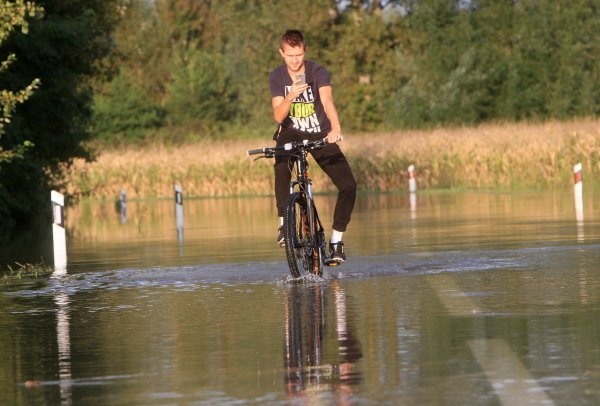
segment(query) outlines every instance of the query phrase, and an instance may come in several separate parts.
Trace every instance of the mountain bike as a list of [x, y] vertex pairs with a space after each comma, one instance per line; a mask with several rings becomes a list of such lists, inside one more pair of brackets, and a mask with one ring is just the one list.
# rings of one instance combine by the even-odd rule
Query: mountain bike
[[319, 217], [312, 193], [312, 181], [308, 173], [309, 164], [307, 158], [308, 152], [325, 147], [328, 143], [324, 140], [312, 141], [304, 140], [300, 142], [292, 142], [281, 146], [256, 149], [247, 151], [247, 155], [261, 155], [254, 160], [262, 158], [273, 158], [277, 156], [289, 156], [288, 167], [292, 175], [290, 183], [290, 191], [283, 223], [286, 255], [291, 275], [296, 278], [309, 274], [322, 276], [324, 266], [335, 266], [339, 263], [331, 260], [326, 252], [326, 243], [323, 226]]

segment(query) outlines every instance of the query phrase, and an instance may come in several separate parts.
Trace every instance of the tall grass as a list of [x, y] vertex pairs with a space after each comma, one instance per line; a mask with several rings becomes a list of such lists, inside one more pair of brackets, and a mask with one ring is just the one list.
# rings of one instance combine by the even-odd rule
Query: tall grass
[[[600, 120], [589, 119], [569, 122], [502, 124], [488, 124], [476, 127], [372, 134], [347, 134], [341, 145], [349, 160], [361, 190], [378, 191], [405, 190], [407, 181], [406, 167], [415, 163], [419, 189], [438, 188], [500, 189], [506, 190], [561, 187], [572, 183], [572, 165], [582, 161], [586, 180], [598, 179], [600, 172]], [[64, 172], [67, 193], [98, 198], [115, 198], [123, 188], [131, 198], [172, 197], [174, 183], [181, 184], [187, 196], [271, 195], [273, 187], [273, 161], [264, 159], [255, 162], [246, 156], [245, 150], [274, 144], [267, 135], [264, 139], [205, 141], [179, 146], [152, 145], [137, 148], [129, 147], [102, 151], [94, 162], [76, 161], [72, 167]], [[332, 191], [336, 189], [317, 166], [313, 165], [310, 170], [318, 191]]]

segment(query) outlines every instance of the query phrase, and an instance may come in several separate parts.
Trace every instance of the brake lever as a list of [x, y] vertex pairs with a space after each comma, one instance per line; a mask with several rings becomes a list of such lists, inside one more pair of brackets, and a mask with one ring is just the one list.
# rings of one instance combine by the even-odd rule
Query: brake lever
[[254, 161], [256, 161], [263, 158], [272, 158], [276, 155], [274, 153], [266, 152], [262, 154], [264, 155], [259, 156], [255, 158], [254, 157]]

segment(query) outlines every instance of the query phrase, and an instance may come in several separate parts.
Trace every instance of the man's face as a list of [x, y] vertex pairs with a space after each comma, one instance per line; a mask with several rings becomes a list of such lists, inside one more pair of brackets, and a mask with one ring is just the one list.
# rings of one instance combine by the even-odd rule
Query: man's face
[[280, 53], [284, 60], [288, 68], [292, 72], [298, 72], [302, 68], [304, 60], [305, 53], [305, 49], [302, 45], [295, 47], [293, 47], [288, 44], [284, 44], [283, 49], [279, 49]]

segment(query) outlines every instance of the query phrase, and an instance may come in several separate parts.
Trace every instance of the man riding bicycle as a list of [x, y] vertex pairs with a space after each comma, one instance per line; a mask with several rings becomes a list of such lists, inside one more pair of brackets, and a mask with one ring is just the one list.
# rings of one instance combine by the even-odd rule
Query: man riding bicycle
[[[344, 263], [346, 259], [342, 237], [350, 220], [356, 196], [356, 182], [349, 165], [337, 142], [342, 139], [340, 123], [333, 99], [332, 88], [328, 71], [314, 62], [305, 59], [306, 44], [302, 32], [288, 29], [281, 39], [279, 51], [284, 61], [284, 65], [279, 66], [270, 73], [269, 78], [274, 118], [280, 125], [276, 138], [276, 145], [280, 146], [290, 142], [300, 141], [307, 139], [311, 141], [326, 138], [329, 144], [322, 149], [311, 151], [311, 155], [336, 186], [338, 190], [338, 195], [334, 213], [331, 238], [329, 246], [331, 260]], [[282, 229], [291, 175], [288, 169], [288, 157], [275, 156], [275, 187], [276, 203], [280, 224], [277, 241], [280, 246], [284, 246], [284, 237]]]

